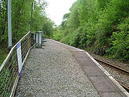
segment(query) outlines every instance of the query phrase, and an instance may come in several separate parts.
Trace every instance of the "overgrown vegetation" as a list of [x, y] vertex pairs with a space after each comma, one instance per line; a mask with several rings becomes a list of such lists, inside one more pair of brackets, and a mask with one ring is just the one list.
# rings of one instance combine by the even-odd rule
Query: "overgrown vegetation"
[[[42, 2], [37, 2], [37, 0], [11, 0], [12, 2], [12, 27], [13, 45], [27, 33], [28, 33], [28, 31], [34, 32], [39, 31], [43, 31], [45, 35], [45, 36], [49, 37], [52, 35], [53, 27], [53, 22], [49, 19], [47, 17], [45, 13], [45, 11], [46, 3], [42, 0]], [[15, 59], [14, 57], [7, 61], [9, 61], [9, 63], [5, 64], [8, 66], [4, 66], [2, 69], [0, 76], [0, 97], [9, 97], [11, 93], [11, 89], [13, 84], [14, 84], [16, 78], [15, 74], [17, 69], [17, 65], [16, 61], [13, 60]], [[7, 26], [8, 21], [7, 20], [7, 1], [9, 0], [0, 0], [0, 67], [3, 62], [3, 61], [6, 57], [8, 52], [8, 48], [7, 44], [8, 40]], [[15, 62], [10, 61], [12, 60]]]
[[5, 59], [7, 55], [7, 51], [4, 49], [0, 49], [0, 65], [1, 65], [4, 59]]
[[110, 56], [111, 58], [115, 58], [124, 61], [129, 61], [129, 1], [127, 0], [77, 0], [73, 5], [70, 10], [70, 13], [64, 15], [64, 20], [60, 26], [55, 29], [54, 33], [53, 38], [60, 41], [77, 47], [85, 49], [89, 49], [96, 54]]
[[[50, 37], [52, 33], [53, 27], [53, 22], [49, 19], [47, 17], [45, 11], [46, 4], [45, 1], [42, 0], [40, 3], [36, 1], [39, 1], [37, 0], [11, 0], [12, 2], [12, 25], [13, 41], [13, 45], [22, 37], [29, 31], [35, 32], [36, 31], [43, 31], [47, 37]], [[0, 4], [0, 63], [2, 62], [5, 57], [6, 53], [3, 49], [7, 49], [8, 46], [7, 45], [8, 40], [7, 27], [8, 26], [7, 23], [8, 23], [7, 18], [7, 1], [9, 0], [0, 0], [1, 1]]]

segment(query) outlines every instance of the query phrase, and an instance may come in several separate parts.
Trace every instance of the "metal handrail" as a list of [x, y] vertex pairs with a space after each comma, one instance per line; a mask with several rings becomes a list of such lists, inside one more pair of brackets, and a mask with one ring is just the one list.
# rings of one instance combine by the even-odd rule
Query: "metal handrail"
[[31, 33], [32, 32], [29, 32], [19, 40], [11, 49], [9, 53], [4, 61], [0, 67], [0, 73], [1, 71], [5, 65], [10, 56], [11, 56], [12, 52], [16, 47], [18, 43], [22, 42], [22, 40], [24, 40], [27, 35]]
[[28, 32], [25, 36], [18, 41], [17, 44], [13, 46], [6, 58], [0, 67], [0, 97], [13, 97], [14, 95], [15, 90], [20, 76], [19, 77], [18, 66], [17, 51], [17, 46], [20, 42], [21, 44], [21, 52], [22, 57], [23, 61], [22, 59], [23, 65], [28, 55], [30, 50], [35, 43], [33, 39], [33, 34], [30, 32]]

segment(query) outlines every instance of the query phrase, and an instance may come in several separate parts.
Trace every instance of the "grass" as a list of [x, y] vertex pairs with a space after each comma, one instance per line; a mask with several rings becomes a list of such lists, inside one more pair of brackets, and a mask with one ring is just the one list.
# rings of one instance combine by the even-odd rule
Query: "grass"
[[5, 59], [7, 55], [7, 49], [2, 49], [4, 48], [0, 49], [0, 66], [2, 64]]

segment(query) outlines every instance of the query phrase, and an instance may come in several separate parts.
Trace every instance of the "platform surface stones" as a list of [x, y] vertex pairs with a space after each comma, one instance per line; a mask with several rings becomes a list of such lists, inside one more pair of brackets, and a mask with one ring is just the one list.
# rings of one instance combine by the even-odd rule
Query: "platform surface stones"
[[42, 48], [32, 49], [25, 65], [22, 72], [22, 77], [20, 78], [15, 97], [127, 97], [114, 83], [105, 75], [103, 71], [99, 69], [86, 53], [84, 51], [70, 46], [64, 45], [61, 43], [57, 42], [53, 40], [47, 39]]

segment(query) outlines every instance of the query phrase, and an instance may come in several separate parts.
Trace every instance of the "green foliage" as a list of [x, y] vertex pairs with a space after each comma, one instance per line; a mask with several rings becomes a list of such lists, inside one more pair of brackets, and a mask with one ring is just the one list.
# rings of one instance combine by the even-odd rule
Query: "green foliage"
[[[38, 0], [11, 0], [12, 2], [12, 27], [13, 45], [22, 37], [29, 31], [35, 32], [38, 31], [43, 31], [45, 35], [45, 36], [49, 37], [52, 35], [53, 29], [53, 22], [49, 19], [47, 17], [45, 13], [45, 11], [46, 3], [42, 0], [44, 2], [39, 4], [37, 1]], [[2, 2], [0, 5], [0, 67], [7, 55], [7, 43], [8, 39], [7, 34], [7, 14], [7, 1], [9, 0], [2, 0]], [[16, 74], [13, 73], [17, 70], [12, 70], [12, 68], [15, 69], [17, 69], [14, 67], [17, 67], [15, 63], [14, 65], [14, 62], [11, 62], [8, 64], [9, 66], [4, 66], [1, 72], [0, 73], [0, 96], [3, 97], [9, 97], [11, 93], [10, 91], [15, 80], [15, 76], [11, 76]], [[11, 72], [10, 69], [10, 68], [11, 68]]]
[[[121, 60], [128, 61], [129, 59], [129, 48], [128, 50], [129, 38], [128, 32], [129, 30], [128, 26], [129, 24], [129, 4], [128, 0], [77, 0], [73, 5], [70, 10], [70, 13], [66, 14], [64, 20], [60, 26], [60, 29], [58, 29], [58, 40], [80, 48], [91, 48], [91, 52], [92, 51], [97, 54], [102, 55], [108, 55]], [[55, 33], [54, 32], [54, 37], [57, 37]]]
[[114, 58], [117, 58], [123, 60], [128, 60], [129, 58], [129, 44], [128, 46], [129, 42], [129, 34], [128, 36], [129, 32], [125, 33], [127, 32], [119, 32], [117, 33], [113, 33], [113, 36], [114, 40], [112, 42], [113, 46], [111, 47], [111, 51], [110, 51]]
[[[53, 30], [52, 28], [53, 24], [47, 17], [45, 13], [45, 10], [46, 4], [44, 0], [43, 2], [39, 4], [37, 1], [38, 0], [12, 0], [12, 28], [13, 38], [13, 42], [14, 44], [29, 31], [35, 32], [36, 31], [44, 31], [46, 35], [47, 33], [49, 37], [50, 35], [50, 33], [51, 35]], [[2, 3], [0, 7], [0, 45], [1, 43], [3, 47], [3, 44], [7, 46], [7, 37], [8, 39], [7, 34], [7, 0], [2, 0]]]
[[54, 23], [49, 19], [47, 17], [43, 23], [44, 23], [42, 29], [42, 30], [44, 33], [45, 37], [49, 37], [48, 38], [52, 37], [54, 29], [53, 28]]
[[[126, 4], [127, 2], [128, 1], [117, 0], [113, 0], [108, 4], [107, 8], [102, 11], [104, 13], [100, 14], [98, 21], [98, 23], [96, 25], [96, 39], [97, 37], [95, 45], [97, 45], [95, 51], [96, 52], [99, 54], [103, 54], [102, 55], [106, 53], [106, 51], [110, 46], [110, 41], [111, 43], [110, 39], [112, 35], [113, 32], [116, 31], [117, 31], [117, 25], [121, 22], [123, 17], [127, 17], [129, 13], [124, 9], [126, 5], [126, 7], [127, 9], [129, 8], [127, 4]], [[99, 52], [97, 51], [99, 48]]]
[[3, 49], [0, 49], [0, 65], [1, 65], [3, 61], [6, 57], [7, 53], [7, 50]]
[[[11, 75], [9, 74], [11, 74], [9, 70], [10, 69], [5, 69], [5, 67], [1, 73], [0, 78], [0, 84], [1, 82], [0, 89], [0, 93], [2, 97], [9, 97], [11, 93], [8, 91], [7, 91], [6, 87], [7, 89], [6, 85], [8, 84], [8, 80], [6, 79], [10, 78], [11, 80]], [[3, 91], [4, 91], [4, 92], [3, 93]]]
[[[47, 17], [45, 12], [46, 2], [43, 0], [41, 1], [43, 2], [39, 4], [37, 1], [38, 0], [11, 0], [12, 2], [12, 27], [13, 45], [27, 33], [28, 33], [28, 31], [36, 32], [37, 31], [43, 31], [46, 37], [50, 37], [52, 35], [53, 29], [53, 22], [49, 19]], [[9, 0], [2, 0], [2, 3], [0, 5], [0, 63], [2, 62], [5, 57], [4, 51], [6, 53], [3, 49], [7, 49], [7, 43], [8, 39], [7, 28], [8, 24], [7, 26], [7, 1]]]
[[54, 32], [53, 39], [58, 40], [58, 41], [64, 37], [64, 34], [65, 33], [61, 32], [61, 30], [55, 29]]
[[112, 47], [108, 50], [109, 54], [113, 55], [113, 58], [117, 58], [121, 60], [124, 60], [125, 61], [129, 59], [129, 44], [128, 46], [129, 42], [129, 18], [126, 18], [122, 23], [118, 25], [118, 30], [121, 30], [118, 32], [114, 32], [112, 36]]

